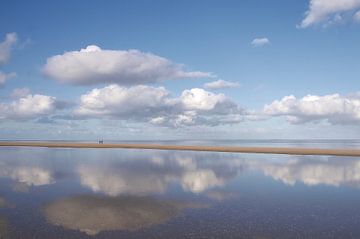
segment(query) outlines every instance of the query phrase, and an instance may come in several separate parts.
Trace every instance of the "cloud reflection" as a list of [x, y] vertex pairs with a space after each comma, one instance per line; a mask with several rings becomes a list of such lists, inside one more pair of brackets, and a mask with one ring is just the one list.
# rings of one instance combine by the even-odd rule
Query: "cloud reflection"
[[[7, 239], [8, 237], [8, 223], [6, 219], [1, 216], [0, 217], [0, 239]], [[2, 208], [6, 208], [11, 206], [6, 200], [6, 199], [0, 196], [0, 209]]]
[[212, 190], [208, 192], [207, 191], [206, 196], [209, 198], [215, 201], [223, 202], [221, 201], [223, 201], [232, 199], [238, 197], [238, 195], [236, 193], [224, 191], [216, 190]]
[[137, 197], [131, 196], [115, 197], [111, 197], [87, 195], [83, 195], [62, 199], [49, 204], [44, 207], [44, 213], [47, 221], [55, 225], [61, 226], [67, 229], [79, 230], [89, 235], [95, 235], [102, 231], [117, 230], [136, 230], [164, 223], [180, 213], [181, 209], [191, 207], [196, 207], [196, 205], [182, 203], [166, 200], [160, 200], [149, 197]]
[[17, 182], [13, 184], [11, 188], [12, 188], [12, 191], [16, 192], [25, 193], [29, 192], [30, 188], [28, 184], [21, 182]]
[[4, 198], [0, 196], [0, 208], [2, 208], [6, 207], [7, 203], [5, 199]]
[[6, 219], [0, 216], [0, 238], [3, 239], [7, 239], [9, 238], [8, 233], [8, 223]]
[[66, 151], [70, 154], [56, 153], [51, 150], [41, 152], [36, 154], [32, 154], [25, 150], [20, 152], [14, 151], [0, 160], [0, 177], [13, 179], [12, 190], [18, 192], [28, 192], [30, 187], [51, 184], [66, 179], [77, 183], [79, 179], [81, 186], [89, 189], [93, 192], [100, 193], [110, 196], [130, 195], [141, 196], [166, 193], [169, 187], [177, 185], [184, 191], [198, 194], [220, 189], [245, 171], [256, 171], [288, 185], [293, 185], [299, 182], [312, 186], [320, 184], [334, 186], [348, 185], [360, 187], [360, 158], [352, 158], [321, 156], [296, 156], [262, 155], [203, 153], [163, 151], [159, 152], [139, 151], [117, 151]]
[[312, 186], [321, 184], [334, 186], [349, 185], [360, 186], [360, 160], [355, 158], [354, 159], [338, 157], [330, 157], [325, 156], [321, 157], [292, 157], [292, 160], [288, 160], [276, 163], [268, 161], [259, 161], [251, 165], [256, 169], [263, 171], [264, 174], [270, 176], [276, 180], [279, 180], [288, 185], [293, 185], [297, 182], [301, 182], [309, 186]]
[[24, 164], [21, 162], [12, 163], [5, 161], [0, 161], [0, 177], [5, 177], [10, 178], [20, 183], [24, 183], [29, 186], [38, 186], [50, 184], [54, 182], [54, 180], [51, 171], [42, 167], [29, 164]]
[[227, 181], [235, 177], [242, 168], [234, 166], [231, 162], [214, 163], [210, 160], [187, 156], [183, 157], [175, 154], [170, 154], [162, 157], [158, 156], [149, 159], [145, 158], [124, 161], [112, 160], [100, 164], [87, 162], [79, 165], [78, 172], [80, 179], [82, 185], [89, 188], [95, 192], [102, 192], [110, 196], [114, 196], [126, 194], [137, 195], [145, 195], [155, 193], [164, 193], [170, 183], [177, 183], [186, 191], [196, 193], [200, 193], [208, 189], [218, 186], [222, 186]]
[[143, 158], [123, 161], [111, 160], [100, 165], [95, 163], [90, 163], [82, 164], [78, 167], [78, 171], [82, 185], [89, 188], [95, 192], [101, 192], [111, 196], [127, 194], [136, 195], [146, 195], [154, 193], [164, 193], [171, 183], [179, 184], [183, 190], [194, 193], [202, 193], [212, 189], [221, 187], [244, 171], [251, 170], [261, 172], [265, 175], [289, 185], [293, 185], [297, 182], [301, 182], [309, 186], [313, 186], [321, 184], [335, 186], [347, 185], [360, 186], [360, 160], [356, 158], [330, 157], [328, 156], [279, 156], [256, 158], [242, 158], [243, 156], [226, 155], [221, 157], [215, 154], [162, 154], [152, 158]]

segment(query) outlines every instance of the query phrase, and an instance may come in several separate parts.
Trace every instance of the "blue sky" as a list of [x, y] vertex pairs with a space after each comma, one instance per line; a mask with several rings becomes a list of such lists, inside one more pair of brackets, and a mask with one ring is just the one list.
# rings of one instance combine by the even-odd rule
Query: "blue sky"
[[204, 1], [48, 1], [39, 3], [3, 0], [0, 9], [0, 110], [0, 138], [29, 139], [170, 139], [198, 138], [357, 138], [360, 131], [360, 95], [358, 85], [360, 70], [357, 59], [360, 52], [360, 0], [350, 0]]

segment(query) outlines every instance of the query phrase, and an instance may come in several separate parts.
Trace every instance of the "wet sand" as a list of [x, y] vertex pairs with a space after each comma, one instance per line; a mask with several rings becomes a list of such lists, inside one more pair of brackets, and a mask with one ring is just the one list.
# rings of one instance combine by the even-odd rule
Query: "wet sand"
[[51, 142], [23, 142], [13, 141], [11, 142], [0, 142], [0, 147], [37, 147], [60, 148], [113, 148], [136, 149], [145, 149], [168, 150], [195, 151], [223, 152], [236, 153], [250, 153], [273, 154], [307, 155], [322, 155], [343, 156], [347, 156], [360, 157], [360, 149], [332, 149], [310, 148], [288, 148], [266, 147], [240, 147], [230, 146], [232, 147], [224, 146], [200, 146], [178, 145], [168, 145], [146, 144], [109, 144], [87, 143], [73, 143]]

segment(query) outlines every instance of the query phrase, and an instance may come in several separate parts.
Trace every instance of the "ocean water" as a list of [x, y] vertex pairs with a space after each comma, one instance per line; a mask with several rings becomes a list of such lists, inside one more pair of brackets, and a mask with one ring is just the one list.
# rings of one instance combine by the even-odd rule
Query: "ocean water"
[[[272, 155], [174, 151], [113, 149], [57, 149], [17, 147], [1, 147], [0, 152], [0, 238], [193, 238], [252, 238], [256, 239], [309, 238], [360, 238], [360, 158], [352, 157]], [[177, 141], [178, 144], [238, 145], [253, 146], [359, 148], [359, 141], [241, 141], [185, 142]]]

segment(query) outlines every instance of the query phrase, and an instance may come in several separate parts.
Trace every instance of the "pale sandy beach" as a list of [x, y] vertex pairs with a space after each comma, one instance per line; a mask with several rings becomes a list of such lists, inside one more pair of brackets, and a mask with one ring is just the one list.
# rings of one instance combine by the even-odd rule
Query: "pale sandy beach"
[[195, 151], [225, 152], [234, 153], [250, 153], [273, 154], [305, 155], [321, 155], [344, 156], [360, 157], [360, 149], [336, 149], [314, 148], [306, 148], [262, 147], [241, 147], [213, 146], [201, 146], [179, 145], [170, 145], [148, 144], [109, 144], [87, 143], [63, 143], [55, 142], [57, 143], [43, 142], [0, 142], [0, 147], [37, 147], [60, 148], [113, 148], [136, 149], [145, 149], [168, 150]]

